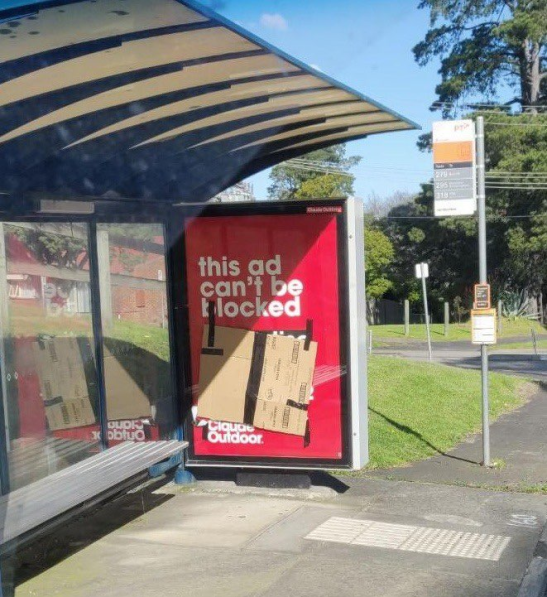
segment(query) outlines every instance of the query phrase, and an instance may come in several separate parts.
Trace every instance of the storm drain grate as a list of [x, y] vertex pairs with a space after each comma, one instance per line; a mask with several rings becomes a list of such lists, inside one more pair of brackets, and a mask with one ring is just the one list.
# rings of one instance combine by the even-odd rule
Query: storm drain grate
[[504, 536], [474, 533], [444, 529], [386, 523], [375, 521], [332, 517], [320, 525], [304, 538], [311, 540], [344, 543], [354, 545], [394, 549], [405, 551], [493, 561], [498, 561], [511, 538]]

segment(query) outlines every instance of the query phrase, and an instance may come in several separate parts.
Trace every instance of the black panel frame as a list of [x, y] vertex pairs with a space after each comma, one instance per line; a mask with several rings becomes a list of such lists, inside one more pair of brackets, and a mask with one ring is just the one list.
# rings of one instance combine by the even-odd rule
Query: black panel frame
[[[348, 255], [347, 244], [347, 211], [345, 198], [344, 199], [313, 200], [232, 204], [185, 205], [174, 209], [169, 228], [169, 243], [172, 248], [170, 269], [173, 275], [171, 279], [175, 327], [176, 362], [175, 369], [178, 375], [179, 398], [182, 402], [184, 440], [189, 441], [186, 463], [188, 467], [272, 468], [313, 470], [318, 469], [352, 469], [352, 443], [351, 439], [352, 421], [350, 387], [351, 375], [349, 329]], [[308, 207], [341, 208], [342, 212], [336, 214], [337, 224], [338, 281], [340, 314], [340, 359], [347, 372], [341, 375], [341, 408], [342, 454], [340, 459], [260, 457], [216, 456], [204, 456], [195, 454], [193, 441], [195, 428], [192, 421], [192, 386], [188, 304], [185, 230], [187, 222], [195, 218], [208, 217], [263, 215], [300, 215], [308, 213]]]

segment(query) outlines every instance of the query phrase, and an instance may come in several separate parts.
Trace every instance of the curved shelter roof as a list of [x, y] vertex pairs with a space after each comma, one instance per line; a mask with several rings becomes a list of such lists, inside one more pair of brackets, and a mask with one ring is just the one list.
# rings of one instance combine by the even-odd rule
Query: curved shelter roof
[[29, 3], [0, 12], [0, 192], [44, 192], [62, 195], [135, 198], [171, 201], [203, 201], [249, 175], [274, 164], [318, 148], [379, 133], [416, 128], [414, 123], [274, 48], [207, 9], [187, 0], [67, 0], [54, 2]]

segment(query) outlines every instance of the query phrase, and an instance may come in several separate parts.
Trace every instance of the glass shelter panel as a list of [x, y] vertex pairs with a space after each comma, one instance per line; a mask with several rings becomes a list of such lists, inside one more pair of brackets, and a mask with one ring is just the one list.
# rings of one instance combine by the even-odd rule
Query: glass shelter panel
[[9, 464], [9, 488], [13, 490], [82, 460], [99, 450], [98, 398], [96, 371], [93, 355], [93, 339], [87, 225], [66, 223], [0, 223], [0, 330], [2, 337], [0, 357], [7, 457]]
[[104, 341], [104, 362], [109, 446], [122, 441], [147, 441], [172, 436], [175, 429], [169, 341], [164, 233], [161, 224], [102, 224], [98, 226], [97, 243], [101, 301], [101, 317]]

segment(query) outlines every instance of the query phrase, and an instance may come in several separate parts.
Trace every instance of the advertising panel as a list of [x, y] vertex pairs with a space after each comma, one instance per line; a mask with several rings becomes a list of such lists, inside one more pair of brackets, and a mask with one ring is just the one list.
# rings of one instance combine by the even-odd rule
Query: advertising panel
[[348, 390], [347, 254], [344, 203], [339, 201], [282, 210], [274, 205], [269, 209], [206, 210], [202, 215], [188, 219], [185, 228], [185, 263], [187, 287], [190, 381], [192, 399], [191, 420], [187, 426], [190, 463], [269, 464], [281, 463], [297, 466], [348, 466], [351, 460], [350, 413]]

